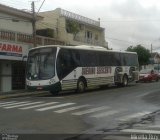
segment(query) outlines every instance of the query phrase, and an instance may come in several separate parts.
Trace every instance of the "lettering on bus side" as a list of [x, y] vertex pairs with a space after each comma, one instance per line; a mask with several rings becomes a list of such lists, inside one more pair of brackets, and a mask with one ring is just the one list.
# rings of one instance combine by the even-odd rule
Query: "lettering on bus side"
[[82, 75], [90, 75], [95, 74], [95, 67], [86, 67], [82, 68]]
[[106, 74], [111, 73], [111, 67], [103, 66], [105, 67], [97, 67], [97, 74]]
[[103, 66], [105, 67], [97, 67], [97, 72], [95, 67], [86, 67], [82, 68], [82, 75], [86, 75], [99, 74], [107, 74], [111, 73], [111, 67]]

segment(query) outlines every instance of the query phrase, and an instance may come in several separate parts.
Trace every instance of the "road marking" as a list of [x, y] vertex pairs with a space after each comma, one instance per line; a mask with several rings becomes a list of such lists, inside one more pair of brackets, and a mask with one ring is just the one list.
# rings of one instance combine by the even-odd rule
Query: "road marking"
[[28, 103], [17, 105], [6, 107], [3, 108], [7, 109], [19, 107], [30, 105], [42, 103], [44, 102], [31, 102], [33, 103]]
[[0, 102], [0, 105], [9, 104], [10, 103], [14, 103], [18, 101], [11, 101], [9, 102]]
[[151, 113], [152, 112], [149, 112], [145, 111], [147, 112], [142, 112], [129, 115], [125, 116], [121, 118], [119, 118], [116, 120], [124, 121], [135, 118], [143, 116]]
[[76, 103], [64, 103], [66, 104], [62, 104], [54, 106], [47, 107], [38, 109], [35, 110], [37, 111], [44, 111], [48, 110], [62, 107], [72, 105]]
[[73, 113], [71, 114], [74, 115], [82, 115], [95, 112], [98, 111], [104, 110], [107, 109], [111, 108], [106, 106], [103, 106], [99, 107], [86, 110]]
[[105, 117], [112, 115], [113, 115], [120, 112], [121, 111], [112, 110], [107, 112], [97, 114], [95, 115], [91, 115], [90, 117], [100, 118]]
[[52, 105], [60, 102], [51, 102], [49, 103], [48, 103], [37, 105], [26, 107], [22, 108], [18, 108], [23, 110], [35, 108], [37, 107], [41, 107], [43, 106]]
[[1, 105], [0, 106], [0, 107], [4, 107], [9, 106], [16, 105], [24, 103], [27, 103], [31, 101], [26, 101], [24, 102], [20, 102], [12, 103]]
[[81, 106], [77, 106], [68, 108], [55, 111], [54, 112], [58, 113], [62, 113], [75, 110], [78, 109], [90, 106], [91, 105], [79, 105]]
[[154, 130], [147, 130], [133, 129], [123, 129], [125, 130], [121, 130], [121, 132], [134, 133], [139, 133], [146, 134], [144, 133], [149, 134], [160, 134], [160, 131]]

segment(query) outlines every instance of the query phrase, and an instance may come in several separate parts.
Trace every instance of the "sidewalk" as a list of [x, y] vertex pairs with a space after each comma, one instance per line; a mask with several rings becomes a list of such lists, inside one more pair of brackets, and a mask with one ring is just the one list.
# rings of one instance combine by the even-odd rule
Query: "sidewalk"
[[35, 95], [46, 94], [50, 92], [44, 91], [30, 91], [23, 89], [25, 90], [16, 90], [8, 92], [0, 92], [0, 100], [3, 99], [11, 98], [20, 97], [34, 96]]

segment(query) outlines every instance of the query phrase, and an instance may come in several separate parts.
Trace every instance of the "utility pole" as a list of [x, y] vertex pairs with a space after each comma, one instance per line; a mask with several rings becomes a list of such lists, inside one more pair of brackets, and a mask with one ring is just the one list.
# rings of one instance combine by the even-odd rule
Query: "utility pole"
[[33, 19], [32, 21], [33, 33], [33, 46], [36, 47], [36, 20], [35, 7], [34, 1], [33, 0], [31, 6]]
[[151, 54], [153, 49], [152, 47], [152, 43], [151, 45]]

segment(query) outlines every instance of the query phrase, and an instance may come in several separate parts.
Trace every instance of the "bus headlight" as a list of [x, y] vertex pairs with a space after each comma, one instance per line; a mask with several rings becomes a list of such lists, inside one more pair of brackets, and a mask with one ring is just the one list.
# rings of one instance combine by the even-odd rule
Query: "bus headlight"
[[50, 85], [55, 83], [55, 80], [53, 79], [52, 78], [49, 82]]
[[26, 83], [29, 87], [31, 84], [31, 82], [30, 81], [26, 81]]

